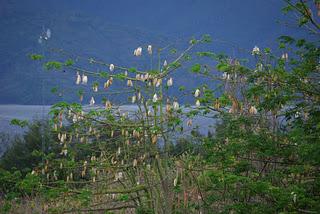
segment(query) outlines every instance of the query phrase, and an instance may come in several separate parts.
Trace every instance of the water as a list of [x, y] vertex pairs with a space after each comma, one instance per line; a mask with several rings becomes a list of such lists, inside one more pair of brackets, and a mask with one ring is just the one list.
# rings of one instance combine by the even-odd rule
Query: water
[[[43, 118], [48, 118], [48, 114], [51, 106], [29, 105], [0, 105], [0, 132], [11, 134], [11, 135], [24, 133], [25, 129], [16, 126], [10, 125], [10, 121], [13, 119], [26, 120], [30, 121], [35, 120], [40, 120]], [[192, 126], [186, 126], [186, 119], [184, 119], [184, 128], [186, 132], [190, 131], [194, 128], [199, 127], [200, 133], [206, 135], [210, 129], [211, 130], [213, 129], [210, 127], [215, 125], [216, 121], [215, 119], [201, 116], [197, 116], [193, 121]], [[124, 112], [129, 112], [133, 113], [137, 110], [137, 106], [128, 105], [124, 105], [119, 108], [121, 112], [126, 113]], [[84, 109], [88, 109], [87, 105]]]
[[[21, 128], [16, 126], [10, 125], [11, 120], [14, 119], [26, 120], [30, 121], [35, 120], [41, 120], [42, 118], [46, 118], [48, 117], [48, 113], [50, 109], [50, 106], [30, 105], [0, 105], [0, 132], [8, 133], [13, 135], [16, 134], [20, 134], [24, 132], [25, 130]], [[44, 110], [44, 115], [42, 111], [42, 110]]]

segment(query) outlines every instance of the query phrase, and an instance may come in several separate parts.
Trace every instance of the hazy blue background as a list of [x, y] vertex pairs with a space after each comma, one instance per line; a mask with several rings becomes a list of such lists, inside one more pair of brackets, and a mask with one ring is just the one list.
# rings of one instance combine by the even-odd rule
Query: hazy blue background
[[[70, 93], [74, 88], [74, 73], [50, 73], [42, 71], [40, 65], [28, 59], [27, 54], [32, 53], [44, 53], [49, 56], [53, 56], [36, 42], [43, 28], [50, 28], [52, 32], [52, 39], [48, 42], [47, 47], [61, 48], [76, 54], [95, 57], [117, 65], [136, 66], [143, 63], [132, 56], [133, 49], [141, 45], [153, 44], [155, 46], [163, 46], [173, 43], [179, 48], [186, 47], [188, 40], [193, 36], [209, 34], [215, 39], [232, 42], [245, 49], [251, 50], [254, 45], [276, 48], [275, 39], [281, 34], [296, 33], [297, 29], [289, 28], [276, 22], [280, 20], [284, 21], [288, 18], [281, 14], [282, 0], [164, 0], [43, 0], [0, 0], [0, 104], [43, 104], [51, 104], [61, 99], [70, 100], [76, 99]], [[236, 56], [243, 54], [221, 42], [216, 42], [206, 48], [215, 51], [223, 51]], [[54, 85], [65, 89], [64, 99], [51, 94], [50, 90]], [[179, 75], [183, 77], [178, 81], [178, 85], [187, 82], [191, 86], [196, 83], [186, 75]], [[44, 90], [41, 89], [42, 80], [45, 86]], [[86, 95], [85, 102], [90, 98]]]

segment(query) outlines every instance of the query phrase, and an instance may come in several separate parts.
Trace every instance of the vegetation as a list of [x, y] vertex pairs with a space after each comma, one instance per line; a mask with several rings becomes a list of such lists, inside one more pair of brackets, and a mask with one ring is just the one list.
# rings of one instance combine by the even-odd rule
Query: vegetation
[[[190, 41], [188, 47], [180, 53], [174, 49], [169, 52], [168, 61], [162, 59], [168, 48], [140, 47], [133, 51], [136, 57], [146, 54], [152, 59], [157, 55], [158, 62], [148, 70], [124, 67], [96, 60], [77, 57], [88, 62], [88, 68], [81, 66], [71, 57], [62, 62], [54, 61], [44, 62], [45, 68], [54, 72], [59, 70], [74, 71], [78, 85], [91, 87], [90, 107], [81, 104], [87, 94], [80, 89], [79, 97], [80, 103], [59, 102], [51, 107], [50, 131], [45, 132], [49, 136], [40, 150], [40, 140], [29, 140], [37, 146], [30, 145], [29, 155], [37, 151], [41, 158], [35, 160], [27, 155], [24, 160], [32, 160], [32, 172], [23, 177], [20, 172], [1, 171], [1, 189], [3, 193], [3, 212], [12, 212], [17, 207], [26, 206], [31, 212], [66, 213], [237, 213], [317, 213], [320, 208], [320, 130], [320, 73], [319, 25], [313, 15], [313, 9], [320, 11], [320, 1], [288, 1], [284, 13], [295, 13], [300, 27], [305, 27], [312, 36], [297, 39], [290, 36], [280, 36], [279, 41], [279, 52], [255, 47], [249, 52], [254, 59], [254, 63], [209, 51], [197, 52], [196, 48], [213, 41], [208, 35]], [[179, 86], [180, 94], [172, 98], [173, 74], [185, 66], [196, 78], [205, 77], [206, 81], [194, 88]], [[201, 135], [193, 124], [197, 117], [209, 117], [218, 121], [213, 134]], [[13, 156], [22, 150], [18, 143], [4, 157], [1, 164], [8, 169], [15, 167], [25, 173], [27, 166], [14, 160]], [[135, 107], [129, 111], [111, 102], [112, 96], [125, 96]], [[193, 97], [194, 103], [178, 104], [181, 96]], [[125, 85], [123, 91], [112, 91], [114, 82]], [[97, 103], [99, 95], [103, 96], [102, 105]], [[193, 128], [188, 138], [181, 137]], [[36, 60], [45, 60], [37, 55]], [[57, 143], [51, 143], [50, 139], [55, 139]], [[10, 196], [17, 192], [23, 193]]]

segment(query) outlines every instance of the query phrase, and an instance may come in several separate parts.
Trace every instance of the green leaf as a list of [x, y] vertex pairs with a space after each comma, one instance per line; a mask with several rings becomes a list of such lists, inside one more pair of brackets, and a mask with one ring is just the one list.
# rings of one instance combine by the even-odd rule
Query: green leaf
[[217, 63], [216, 69], [217, 67], [217, 70], [224, 72], [228, 70], [229, 69], [229, 65], [227, 63], [223, 62], [222, 62], [218, 64]]
[[99, 74], [100, 77], [103, 78], [108, 78], [109, 76], [109, 74], [107, 72], [101, 71]]
[[30, 59], [35, 60], [42, 60], [44, 58], [43, 55], [35, 54], [31, 54], [29, 55]]
[[132, 67], [133, 68], [129, 68], [128, 71], [128, 72], [135, 73], [137, 72], [137, 69]]
[[185, 90], [185, 86], [180, 86], [179, 89], [179, 91], [184, 91]]
[[54, 87], [51, 89], [51, 93], [56, 94], [58, 91], [58, 87]]
[[201, 70], [201, 66], [198, 62], [197, 64], [194, 64], [191, 68], [191, 72], [195, 73], [199, 73]]
[[72, 66], [74, 63], [74, 61], [70, 59], [69, 59], [64, 63], [66, 67], [67, 66]]
[[62, 63], [60, 62], [54, 61], [50, 61], [52, 62], [48, 62], [44, 65], [47, 70], [51, 70], [53, 69], [60, 70], [62, 67]]
[[284, 35], [285, 36], [280, 36], [278, 39], [281, 41], [279, 42], [291, 44], [295, 41], [292, 37]]
[[26, 120], [13, 119], [10, 121], [10, 125], [13, 125], [18, 126], [22, 128], [26, 127], [28, 125], [28, 121]]
[[208, 34], [206, 34], [202, 36], [201, 41], [203, 43], [211, 43], [212, 41], [212, 39], [210, 35]]

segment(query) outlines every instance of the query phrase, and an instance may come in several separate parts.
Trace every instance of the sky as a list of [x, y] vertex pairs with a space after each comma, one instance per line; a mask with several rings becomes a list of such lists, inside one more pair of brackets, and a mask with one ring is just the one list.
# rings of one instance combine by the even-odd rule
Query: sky
[[[37, 40], [43, 28], [50, 28], [52, 32], [50, 47], [59, 48], [81, 55], [92, 56], [120, 64], [135, 64], [132, 57], [132, 52], [135, 47], [147, 44], [164, 45], [171, 43], [179, 44], [178, 47], [183, 47], [182, 43], [193, 37], [198, 37], [204, 34], [210, 34], [214, 39], [235, 44], [239, 47], [249, 50], [256, 45], [276, 49], [277, 45], [276, 38], [282, 35], [299, 33], [297, 28], [287, 27], [279, 22], [285, 22], [289, 18], [281, 13], [281, 9], [284, 5], [283, 0], [160, 0], [44, 0], [0, 0], [0, 27], [2, 31], [0, 35], [0, 104], [51, 104], [61, 99], [50, 94], [50, 88], [58, 85], [71, 90], [74, 76], [73, 74], [55, 74], [42, 72], [42, 66], [33, 62], [28, 59], [28, 54], [39, 52], [52, 56], [52, 54], [45, 51], [38, 45]], [[233, 48], [221, 42], [216, 42], [209, 47], [216, 51], [224, 51], [231, 55]], [[74, 100], [71, 95], [69, 100]], [[46, 86], [43, 90], [42, 84]], [[45, 100], [41, 99], [45, 95]]]

